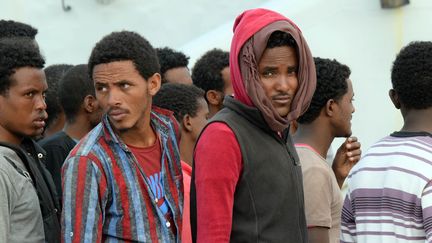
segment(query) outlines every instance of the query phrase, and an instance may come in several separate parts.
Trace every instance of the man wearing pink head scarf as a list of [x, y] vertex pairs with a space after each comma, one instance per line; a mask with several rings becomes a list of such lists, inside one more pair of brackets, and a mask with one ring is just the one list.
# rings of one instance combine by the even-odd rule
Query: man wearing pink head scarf
[[236, 18], [230, 56], [230, 68], [234, 91], [234, 98], [226, 97], [224, 102], [225, 108], [215, 115], [202, 132], [195, 149], [191, 191], [191, 216], [192, 234], [194, 241], [207, 243], [216, 242], [307, 242], [307, 232], [305, 220], [301, 169], [298, 157], [288, 132], [289, 123], [305, 112], [312, 98], [316, 84], [316, 74], [312, 56], [299, 28], [289, 19], [273, 11], [262, 9], [247, 10]]

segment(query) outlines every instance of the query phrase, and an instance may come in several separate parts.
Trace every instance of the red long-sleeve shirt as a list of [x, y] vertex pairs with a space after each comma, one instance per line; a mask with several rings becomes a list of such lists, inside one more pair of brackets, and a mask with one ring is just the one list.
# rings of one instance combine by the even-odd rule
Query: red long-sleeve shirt
[[197, 225], [199, 225], [197, 233], [197, 242], [203, 242], [210, 243], [215, 242], [219, 243], [224, 242], [229, 242], [232, 225], [232, 217], [235, 189], [243, 167], [241, 152], [239, 145], [232, 130], [225, 123], [216, 122], [209, 125], [204, 131], [197, 143], [194, 156], [195, 170], [195, 180], [197, 200]]

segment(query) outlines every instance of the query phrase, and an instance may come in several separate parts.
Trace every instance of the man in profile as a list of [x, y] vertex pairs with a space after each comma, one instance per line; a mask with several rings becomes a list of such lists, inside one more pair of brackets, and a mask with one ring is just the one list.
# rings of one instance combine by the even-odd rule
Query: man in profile
[[51, 176], [43, 165], [44, 152], [31, 138], [42, 134], [47, 116], [46, 110], [45, 95], [47, 88], [43, 67], [45, 62], [38, 49], [29, 39], [17, 38], [0, 39], [0, 139], [1, 143], [0, 150], [0, 190], [3, 194], [0, 198], [0, 242], [20, 243], [24, 242], [53, 243], [59, 242], [60, 238], [59, 206], [56, 197], [55, 189]]

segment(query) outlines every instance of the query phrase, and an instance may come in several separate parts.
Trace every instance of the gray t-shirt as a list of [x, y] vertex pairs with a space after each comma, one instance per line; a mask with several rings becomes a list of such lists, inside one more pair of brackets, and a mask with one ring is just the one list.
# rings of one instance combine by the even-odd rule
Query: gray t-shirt
[[18, 172], [10, 163], [7, 159], [8, 157], [17, 167], [26, 172], [24, 165], [15, 152], [8, 148], [0, 146], [0, 191], [2, 195], [0, 197], [0, 242], [17, 243], [43, 243], [45, 239], [44, 234], [42, 215], [40, 209], [38, 197], [35, 189], [30, 178], [27, 178]]

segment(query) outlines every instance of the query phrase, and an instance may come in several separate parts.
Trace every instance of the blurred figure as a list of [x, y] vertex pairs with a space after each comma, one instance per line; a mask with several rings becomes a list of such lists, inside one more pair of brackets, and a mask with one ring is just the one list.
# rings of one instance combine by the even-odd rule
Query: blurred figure
[[96, 98], [93, 81], [89, 78], [87, 65], [82, 64], [70, 68], [60, 81], [58, 85], [58, 95], [61, 107], [65, 115], [66, 122], [64, 128], [60, 131], [49, 137], [43, 139], [38, 143], [46, 150], [46, 165], [53, 177], [56, 188], [60, 198], [62, 194], [61, 185], [61, 168], [67, 156], [80, 139], [95, 127], [100, 121], [102, 115], [102, 111]]
[[58, 86], [60, 81], [68, 70], [73, 67], [73, 65], [63, 64], [58, 64], [49, 66], [44, 69], [48, 85], [48, 89], [46, 93], [46, 99], [48, 118], [46, 121], [46, 125], [43, 137], [50, 137], [55, 133], [62, 130], [64, 126], [66, 120], [65, 115], [63, 109], [60, 104], [59, 100], [58, 91]]
[[229, 53], [218, 49], [212, 49], [204, 54], [195, 64], [192, 70], [192, 78], [195, 85], [205, 91], [205, 97], [208, 104], [210, 113], [208, 118], [210, 118], [220, 110], [223, 108], [223, 100], [226, 95], [232, 95], [233, 91], [231, 82], [229, 66]]
[[0, 39], [9, 38], [24, 38], [31, 39], [33, 42], [35, 39], [35, 37], [38, 32], [37, 29], [36, 29], [31, 26], [27, 24], [11, 20], [0, 20]]
[[176, 51], [168, 47], [162, 48], [156, 48], [157, 54], [161, 69], [160, 71], [162, 78], [162, 84], [169, 83], [173, 83], [192, 84], [192, 81], [189, 69], [188, 68], [189, 58], [183, 53], [179, 51]]
[[[350, 68], [334, 60], [314, 58], [317, 76], [317, 86], [310, 105], [307, 111], [297, 119], [297, 130], [293, 137], [302, 168], [304, 191], [306, 222], [307, 220], [309, 242], [322, 243], [330, 242], [334, 243], [339, 242], [340, 224], [340, 217], [342, 206], [342, 199], [340, 189], [350, 169], [360, 159], [361, 151], [356, 137], [351, 137], [351, 122], [352, 114], [355, 110], [352, 103], [354, 95], [352, 83], [350, 79]], [[337, 176], [333, 172], [326, 160], [327, 154], [331, 144], [336, 137], [349, 137], [338, 151], [338, 155], [333, 165]], [[345, 173], [340, 176], [340, 171]]]
[[44, 151], [30, 138], [39, 135], [43, 132], [47, 115], [46, 111], [45, 96], [47, 85], [43, 68], [45, 62], [38, 49], [29, 39], [15, 38], [0, 39], [0, 139], [1, 143], [0, 150], [0, 190], [2, 194], [0, 198], [0, 242], [17, 243], [37, 243], [42, 242], [55, 243], [60, 241], [59, 206], [56, 200], [55, 189], [51, 176], [43, 165]]
[[190, 202], [189, 198], [192, 169], [193, 150], [197, 139], [201, 131], [207, 123], [207, 118], [209, 113], [207, 104], [204, 98], [204, 91], [193, 85], [175, 84], [164, 84], [154, 98], [153, 105], [173, 111], [176, 118], [180, 124], [181, 132], [180, 151], [183, 175], [184, 193], [183, 221], [182, 238], [182, 242], [187, 243], [192, 243], [190, 223]]
[[342, 213], [341, 242], [361, 242], [365, 243], [376, 242], [432, 242], [432, 92], [432, 42], [412, 42], [401, 50], [393, 64], [391, 76], [392, 88], [389, 92], [390, 98], [396, 109], [400, 109], [404, 122], [402, 129], [393, 133], [372, 145], [359, 162], [351, 171], [348, 177], [348, 191], [344, 203]]

